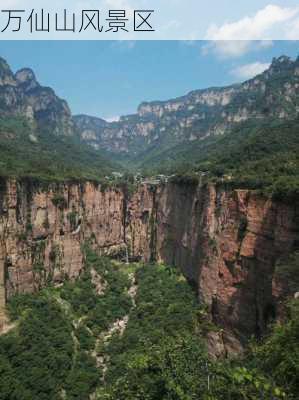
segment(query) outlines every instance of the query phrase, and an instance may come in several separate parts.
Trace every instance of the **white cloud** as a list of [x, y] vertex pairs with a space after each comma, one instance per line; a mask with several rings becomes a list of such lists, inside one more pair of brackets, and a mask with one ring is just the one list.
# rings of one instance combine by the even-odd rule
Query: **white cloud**
[[219, 40], [215, 41], [212, 41], [202, 47], [202, 54], [207, 55], [208, 53], [212, 53], [216, 55], [221, 58], [236, 58], [242, 56], [247, 53], [252, 51], [256, 51], [264, 49], [273, 45], [273, 42], [269, 40], [258, 41], [254, 40], [250, 41], [251, 40]]
[[219, 40], [217, 41], [212, 41], [202, 47], [202, 54], [206, 55], [211, 52], [221, 57], [238, 57], [243, 55], [248, 52], [248, 51], [251, 46], [251, 41], [243, 41], [223, 40]]
[[228, 22], [220, 26], [214, 24], [209, 27], [206, 34], [206, 39], [211, 40], [211, 42], [204, 46], [202, 50], [204, 54], [211, 52], [221, 57], [239, 57], [251, 51], [262, 49], [273, 45], [272, 40], [267, 40], [267, 38], [292, 39], [298, 38], [299, 32], [299, 7], [288, 8], [270, 4], [258, 11], [252, 16], [246, 16], [235, 22]]
[[266, 39], [272, 36], [273, 32], [282, 29], [286, 29], [286, 22], [292, 21], [295, 17], [299, 15], [299, 7], [288, 8], [270, 4], [264, 8], [256, 12], [254, 16], [248, 16], [244, 17], [238, 21], [230, 23], [226, 23], [220, 26], [212, 24], [208, 29], [206, 36], [207, 39], [212, 40], [259, 40], [262, 38]]
[[249, 79], [263, 72], [267, 69], [269, 68], [270, 64], [269, 63], [253, 62], [255, 63], [251, 63], [239, 66], [235, 68], [231, 71], [231, 74], [235, 77], [241, 80], [244, 80]]
[[290, 25], [289, 29], [286, 35], [286, 38], [289, 40], [298, 40], [299, 36], [299, 18], [295, 20], [290, 24]]

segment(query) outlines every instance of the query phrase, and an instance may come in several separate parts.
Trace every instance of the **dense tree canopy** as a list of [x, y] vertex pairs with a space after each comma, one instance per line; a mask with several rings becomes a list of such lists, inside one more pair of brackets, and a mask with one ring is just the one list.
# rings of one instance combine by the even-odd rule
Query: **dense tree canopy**
[[[299, 383], [299, 323], [298, 300], [289, 305], [288, 321], [284, 325], [277, 324], [267, 338], [260, 344], [254, 342], [243, 359], [212, 361], [208, 358], [204, 340], [206, 332], [217, 328], [210, 323], [203, 306], [198, 303], [195, 293], [177, 269], [158, 265], [126, 265], [101, 258], [87, 249], [85, 272], [74, 282], [67, 282], [60, 288], [49, 287], [36, 294], [19, 295], [12, 298], [9, 304], [10, 315], [16, 326], [7, 334], [0, 337], [0, 400], [87, 399], [92, 393], [95, 399], [110, 400], [222, 400], [298, 399]], [[117, 321], [126, 321], [124, 330], [111, 329]], [[135, 285], [136, 292], [132, 298], [132, 285]]]

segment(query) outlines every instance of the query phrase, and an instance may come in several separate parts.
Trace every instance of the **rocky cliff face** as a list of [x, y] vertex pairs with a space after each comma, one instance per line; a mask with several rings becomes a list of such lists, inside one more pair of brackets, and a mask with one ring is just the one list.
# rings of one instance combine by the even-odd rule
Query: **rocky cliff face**
[[283, 56], [278, 59], [274, 59], [269, 69], [252, 79], [240, 84], [222, 88], [212, 88], [194, 91], [182, 97], [164, 102], [155, 102], [143, 103], [139, 106], [137, 114], [128, 116], [122, 117], [119, 122], [105, 123], [101, 119], [85, 116], [78, 116], [73, 119], [77, 130], [82, 139], [97, 149], [104, 149], [111, 152], [127, 154], [133, 158], [145, 152], [157, 150], [168, 149], [182, 142], [192, 142], [198, 140], [203, 140], [211, 136], [223, 134], [230, 131], [240, 123], [252, 119], [259, 121], [271, 118], [280, 119], [292, 119], [298, 115], [299, 79], [299, 59], [293, 61], [287, 57]]
[[5, 60], [0, 57], [0, 117], [25, 117], [39, 133], [45, 131], [53, 133], [57, 135], [73, 135], [73, 124], [70, 110], [66, 102], [58, 97], [51, 88], [42, 86], [37, 81], [34, 72], [28, 68], [21, 69], [14, 74]]
[[98, 136], [105, 128], [109, 126], [109, 123], [104, 120], [100, 118], [88, 116], [83, 114], [72, 117], [77, 130], [80, 132], [80, 136], [83, 141], [94, 148], [94, 149], [99, 150], [100, 146], [99, 143]]
[[157, 253], [159, 259], [181, 267], [192, 282], [196, 283], [200, 298], [208, 305], [213, 321], [225, 329], [219, 338], [211, 337], [211, 346], [215, 346], [213, 352], [239, 351], [250, 335], [259, 336], [265, 332], [267, 324], [276, 317], [279, 301], [279, 296], [275, 279], [275, 266], [279, 258], [285, 256], [298, 245], [298, 204], [288, 205], [274, 202], [247, 190], [228, 191], [210, 186], [207, 190], [199, 187], [189, 188], [174, 185], [171, 190], [163, 190], [158, 201], [157, 226]]
[[93, 245], [101, 251], [110, 254], [118, 254], [124, 251], [127, 242], [133, 257], [148, 259], [150, 239], [149, 226], [142, 219], [143, 209], [149, 210], [151, 203], [150, 193], [143, 186], [136, 195], [129, 202], [122, 190], [114, 189], [102, 191], [100, 186], [89, 183], [84, 184], [54, 185], [44, 188], [35, 185], [30, 181], [25, 180], [21, 182], [11, 181], [2, 181], [0, 212], [1, 217], [0, 230], [2, 262], [1, 266], [2, 276], [5, 280], [6, 297], [9, 297], [12, 293], [37, 290], [51, 280], [58, 283], [67, 278], [73, 278], [79, 275], [83, 263], [81, 247], [86, 239], [91, 239]]
[[44, 188], [31, 182], [2, 181], [0, 193], [0, 312], [3, 316], [6, 299], [14, 293], [38, 290], [49, 282], [58, 284], [67, 278], [74, 278], [79, 274], [83, 264], [82, 244], [88, 239], [99, 252], [113, 255], [126, 254], [127, 249], [131, 258], [147, 261], [154, 260], [179, 266], [198, 291], [199, 298], [207, 304], [212, 320], [225, 330], [209, 338], [214, 353], [222, 354], [228, 351], [239, 351], [250, 335], [261, 335], [265, 330], [267, 324], [275, 315], [279, 299], [275, 277], [275, 264], [278, 259], [298, 246], [299, 233], [298, 228], [299, 209], [297, 204], [286, 205], [274, 202], [249, 191], [239, 190], [231, 191], [212, 186], [206, 187], [171, 184], [159, 187], [141, 185], [130, 198], [120, 189], [101, 190], [99, 186], [88, 183], [84, 184], [54, 185]]

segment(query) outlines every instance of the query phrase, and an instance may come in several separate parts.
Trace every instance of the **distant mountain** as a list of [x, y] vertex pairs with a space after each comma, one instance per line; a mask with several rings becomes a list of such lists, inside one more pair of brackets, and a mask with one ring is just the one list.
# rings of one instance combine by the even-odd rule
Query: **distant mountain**
[[97, 150], [104, 147], [102, 144], [100, 145], [98, 140], [99, 136], [103, 130], [109, 127], [109, 123], [103, 119], [82, 114], [80, 115], [73, 116], [73, 121], [79, 135], [82, 140], [83, 141], [92, 147]]
[[111, 163], [98, 151], [80, 141], [75, 132], [71, 112], [66, 101], [59, 98], [51, 88], [42, 86], [37, 82], [34, 72], [29, 68], [22, 69], [14, 74], [5, 60], [0, 57], [0, 150], [1, 154], [0, 165], [0, 176], [33, 176], [46, 179], [85, 178], [96, 178], [104, 176], [114, 168]]
[[[280, 177], [292, 175], [298, 168], [299, 73], [299, 57], [295, 62], [284, 56], [273, 60], [269, 69], [254, 78], [243, 83], [222, 88], [212, 88], [194, 91], [177, 99], [161, 102], [142, 103], [135, 115], [121, 117], [119, 121], [110, 123], [102, 119], [85, 115], [73, 116], [66, 102], [58, 97], [52, 89], [39, 84], [33, 71], [27, 68], [22, 69], [14, 74], [5, 60], [0, 58], [0, 176], [34, 176], [49, 179], [101, 178], [122, 167], [147, 170], [150, 174], [155, 172], [206, 171], [214, 175], [228, 174], [250, 185], [254, 181], [254, 186], [271, 185]], [[264, 171], [265, 167], [269, 172], [267, 179], [257, 184], [255, 171]], [[293, 161], [288, 163], [287, 171], [281, 172], [281, 165], [288, 158]]]
[[[143, 103], [139, 106], [137, 114], [121, 117], [120, 121], [109, 123], [97, 118], [85, 116], [77, 116], [73, 119], [76, 130], [82, 140], [97, 149], [104, 149], [110, 153], [111, 157], [128, 160], [134, 166], [147, 166], [154, 165], [156, 160], [160, 160], [167, 157], [171, 159], [172, 149], [174, 158], [178, 150], [194, 148], [199, 148], [201, 143], [220, 137], [241, 127], [245, 123], [253, 120], [255, 124], [273, 120], [284, 121], [291, 120], [297, 117], [299, 113], [299, 58], [294, 62], [285, 55], [273, 60], [269, 69], [254, 78], [243, 83], [221, 88], [212, 88], [194, 91], [182, 97], [167, 101]], [[193, 154], [193, 159], [196, 160], [197, 155]]]

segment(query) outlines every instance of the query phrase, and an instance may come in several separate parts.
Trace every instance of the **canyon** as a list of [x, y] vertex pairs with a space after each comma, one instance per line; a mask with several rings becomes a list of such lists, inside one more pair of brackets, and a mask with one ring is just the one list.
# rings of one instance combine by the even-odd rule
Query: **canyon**
[[140, 184], [131, 194], [123, 187], [104, 187], [92, 182], [43, 184], [31, 179], [2, 179], [0, 183], [0, 329], [6, 329], [5, 307], [8, 299], [16, 293], [34, 292], [51, 283], [58, 285], [67, 279], [73, 279], [80, 275], [84, 264], [84, 254], [82, 246], [87, 242], [100, 254], [125, 259], [127, 253], [130, 260], [149, 263], [155, 261], [179, 267], [196, 290], [200, 301], [206, 304], [211, 320], [219, 329], [209, 335], [208, 344], [214, 356], [241, 352], [250, 336], [260, 337], [266, 330], [268, 323], [281, 315], [281, 301], [288, 292], [286, 284], [276, 276], [278, 261], [298, 247], [299, 239], [299, 200], [287, 203], [267, 198], [257, 192], [248, 190], [234, 190], [221, 185], [172, 183], [158, 185]]
[[[6, 61], [0, 57], [1, 176], [0, 181], [0, 332], [10, 328], [6, 314], [7, 301], [15, 294], [35, 292], [50, 284], [58, 286], [79, 276], [84, 266], [84, 247], [87, 243], [101, 255], [107, 255], [118, 259], [148, 263], [157, 262], [180, 268], [197, 293], [199, 301], [206, 305], [210, 323], [216, 328], [207, 334], [208, 351], [215, 357], [242, 352], [250, 336], [263, 337], [271, 321], [284, 316], [283, 302], [286, 297], [294, 295], [288, 282], [279, 273], [279, 263], [299, 248], [299, 208], [296, 178], [298, 131], [299, 58], [293, 61], [288, 57], [282, 56], [274, 60], [267, 70], [246, 82], [226, 87], [195, 90], [184, 96], [167, 101], [141, 103], [136, 114], [121, 117], [116, 123], [85, 115], [73, 116], [67, 102], [58, 97], [52, 89], [41, 85], [32, 70], [25, 68], [13, 73]], [[160, 184], [140, 183], [128, 191], [128, 182], [117, 185], [110, 181], [114, 171], [144, 171], [160, 165], [172, 169], [168, 175], [175, 173], [177, 165], [191, 162], [197, 173], [208, 175], [210, 183], [200, 184], [193, 181], [179, 181]], [[284, 193], [283, 201], [250, 189], [231, 189], [233, 177], [237, 187], [258, 187], [269, 193]], [[223, 154], [227, 154], [220, 171], [215, 163]], [[259, 160], [267, 160], [259, 166]], [[152, 172], [143, 175], [153, 176]]]

